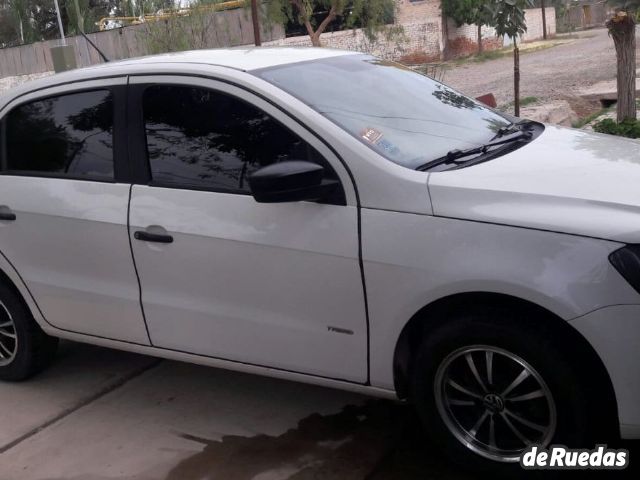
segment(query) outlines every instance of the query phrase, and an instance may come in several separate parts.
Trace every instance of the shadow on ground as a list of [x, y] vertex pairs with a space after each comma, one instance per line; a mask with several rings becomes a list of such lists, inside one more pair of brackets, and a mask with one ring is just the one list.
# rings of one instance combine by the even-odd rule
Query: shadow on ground
[[301, 420], [297, 427], [277, 437], [262, 435], [252, 437], [226, 436], [220, 441], [213, 441], [184, 434], [187, 439], [199, 442], [204, 446], [202, 451], [182, 461], [169, 474], [166, 480], [184, 480], [212, 478], [247, 480], [288, 479], [294, 480], [313, 479], [418, 479], [467, 479], [472, 477], [461, 473], [442, 459], [424, 439], [420, 428], [416, 426], [417, 419], [410, 407], [392, 402], [372, 400], [361, 406], [347, 406], [338, 414], [325, 416], [313, 415]]

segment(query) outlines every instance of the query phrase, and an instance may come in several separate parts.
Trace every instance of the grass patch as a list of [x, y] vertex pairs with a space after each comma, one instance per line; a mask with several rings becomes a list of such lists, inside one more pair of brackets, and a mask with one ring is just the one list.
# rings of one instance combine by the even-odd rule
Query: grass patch
[[538, 102], [539, 100], [539, 98], [534, 96], [529, 96], [521, 99], [520, 104], [521, 107], [533, 104]]
[[640, 120], [627, 119], [622, 122], [618, 123], [614, 120], [608, 118], [596, 123], [593, 127], [595, 132], [603, 133], [635, 139], [640, 138]]
[[580, 119], [572, 124], [572, 128], [581, 128], [588, 124], [592, 122], [601, 116], [609, 112], [610, 108], [604, 108], [587, 116]]
[[[541, 102], [539, 98], [534, 96], [528, 96], [520, 99], [520, 106], [523, 107]], [[498, 108], [501, 111], [506, 111], [514, 106], [514, 100], [503, 105]]]

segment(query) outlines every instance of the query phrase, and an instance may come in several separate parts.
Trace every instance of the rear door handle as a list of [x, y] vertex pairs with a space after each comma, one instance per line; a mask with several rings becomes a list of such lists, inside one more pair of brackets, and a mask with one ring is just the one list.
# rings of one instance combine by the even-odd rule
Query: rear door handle
[[166, 234], [162, 234], [152, 233], [145, 231], [135, 231], [134, 234], [134, 238], [137, 240], [149, 242], [162, 243], [168, 244], [173, 242], [173, 236]]
[[12, 212], [10, 208], [6, 206], [0, 206], [0, 221], [15, 221], [16, 219], [16, 214]]

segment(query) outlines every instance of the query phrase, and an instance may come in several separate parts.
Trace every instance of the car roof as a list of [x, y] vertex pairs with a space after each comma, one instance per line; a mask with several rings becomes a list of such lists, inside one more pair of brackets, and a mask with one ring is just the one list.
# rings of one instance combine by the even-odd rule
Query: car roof
[[347, 51], [327, 48], [301, 47], [246, 47], [244, 48], [216, 49], [198, 50], [163, 54], [114, 61], [72, 70], [30, 81], [9, 90], [0, 95], [0, 108], [4, 107], [12, 99], [32, 91], [50, 87], [59, 84], [88, 80], [105, 75], [126, 75], [131, 67], [146, 65], [172, 65], [189, 64], [208, 65], [233, 69], [244, 72], [295, 63], [311, 61], [341, 56], [358, 55], [358, 52]]
[[199, 50], [162, 54], [113, 62], [122, 65], [153, 63], [194, 63], [207, 64], [231, 68], [244, 71], [248, 71], [293, 63], [316, 60], [347, 55], [355, 55], [359, 53], [357, 52], [325, 48], [301, 47], [255, 47], [251, 48], [239, 48]]

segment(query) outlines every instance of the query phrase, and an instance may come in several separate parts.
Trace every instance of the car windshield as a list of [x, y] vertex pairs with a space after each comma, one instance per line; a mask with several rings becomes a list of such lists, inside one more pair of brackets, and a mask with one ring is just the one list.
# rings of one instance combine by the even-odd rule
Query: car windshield
[[407, 67], [367, 55], [345, 55], [314, 61], [297, 63], [258, 70], [253, 73], [296, 97], [338, 125], [384, 157], [400, 165], [414, 169], [455, 149], [465, 149], [483, 144], [494, 138], [501, 128], [512, 124], [511, 120], [444, 85]]

